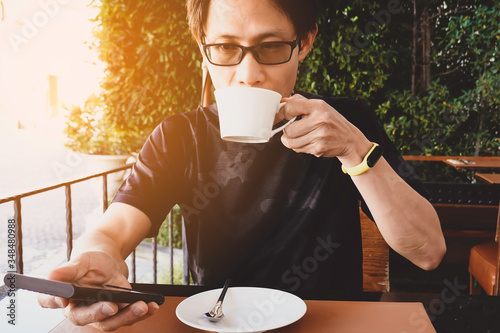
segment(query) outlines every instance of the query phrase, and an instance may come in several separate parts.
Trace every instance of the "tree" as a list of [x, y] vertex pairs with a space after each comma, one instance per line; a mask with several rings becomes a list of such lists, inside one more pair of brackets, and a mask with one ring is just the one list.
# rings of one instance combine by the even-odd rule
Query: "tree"
[[499, 135], [499, 81], [498, 74], [500, 63], [498, 59], [499, 54], [500, 18], [499, 5], [488, 1], [469, 1], [465, 4], [458, 1], [440, 1], [414, 0], [414, 22], [412, 56], [412, 89], [391, 95], [386, 103], [378, 108], [379, 114], [384, 117], [387, 131], [406, 153], [433, 154], [453, 154], [496, 155], [500, 146]]
[[300, 89], [319, 94], [349, 97], [370, 101], [384, 85], [390, 74], [392, 64], [396, 61], [394, 52], [384, 37], [394, 15], [398, 13], [402, 8], [383, 8], [375, 2], [355, 1], [319, 1], [319, 33], [313, 48], [307, 58], [301, 63], [297, 86]]
[[441, 57], [449, 60], [445, 68], [448, 72], [461, 71], [468, 80], [468, 85], [464, 85], [460, 98], [469, 116], [466, 136], [460, 141], [465, 145], [473, 147], [475, 156], [482, 151], [490, 151], [494, 154], [500, 148], [500, 58], [500, 6], [497, 2], [491, 6], [487, 6], [480, 4], [474, 4], [470, 12], [455, 16], [449, 23], [444, 38], [438, 43], [443, 49]]

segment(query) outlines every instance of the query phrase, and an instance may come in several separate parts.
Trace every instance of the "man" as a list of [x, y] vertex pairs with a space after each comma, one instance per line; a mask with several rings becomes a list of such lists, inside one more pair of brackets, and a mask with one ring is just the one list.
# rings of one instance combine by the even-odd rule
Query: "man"
[[[389, 246], [423, 269], [433, 269], [438, 265], [446, 249], [438, 218], [431, 204], [411, 187], [421, 190], [421, 184], [410, 174], [404, 181], [394, 170], [402, 170], [404, 162], [369, 112], [358, 103], [344, 99], [328, 99], [294, 92], [298, 65], [308, 54], [318, 31], [310, 0], [187, 0], [190, 25], [216, 89], [227, 86], [250, 86], [274, 90], [285, 96], [286, 104], [276, 118], [276, 123], [296, 116], [300, 118], [265, 144], [239, 144], [220, 140], [216, 105], [167, 118], [155, 131], [146, 143], [130, 177], [126, 180], [97, 228], [88, 232], [78, 241], [69, 263], [51, 272], [49, 278], [83, 284], [108, 284], [128, 286], [125, 259], [144, 237], [154, 235], [172, 205], [179, 204], [185, 217], [190, 270], [195, 283], [220, 287], [226, 277], [231, 277], [235, 284], [265, 286], [294, 291], [316, 288], [340, 288], [344, 290], [360, 290], [362, 285], [361, 252], [358, 200], [362, 199]], [[120, 310], [117, 304], [102, 302], [87, 306], [52, 297], [40, 297], [40, 303], [46, 307], [65, 307], [65, 314], [77, 325], [93, 324], [106, 331], [147, 318], [157, 310], [157, 304], [138, 302]], [[267, 60], [262, 53], [268, 47], [288, 51], [273, 60]], [[232, 57], [217, 58], [217, 52], [234, 52]]]

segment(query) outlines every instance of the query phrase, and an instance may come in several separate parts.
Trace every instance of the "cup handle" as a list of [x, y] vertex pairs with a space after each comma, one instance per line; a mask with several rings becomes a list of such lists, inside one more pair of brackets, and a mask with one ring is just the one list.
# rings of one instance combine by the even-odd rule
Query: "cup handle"
[[[273, 136], [277, 133], [281, 131], [286, 127], [292, 123], [292, 122], [296, 120], [297, 117], [293, 117], [293, 118], [289, 120], [289, 121], [278, 128], [273, 130], [272, 129], [271, 136]], [[287, 103], [285, 102], [281, 103], [280, 103], [277, 109], [276, 113]]]

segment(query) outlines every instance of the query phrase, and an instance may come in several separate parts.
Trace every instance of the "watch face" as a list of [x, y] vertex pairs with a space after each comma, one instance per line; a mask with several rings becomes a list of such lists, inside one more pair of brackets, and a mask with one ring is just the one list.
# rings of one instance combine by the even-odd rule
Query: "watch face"
[[383, 151], [382, 147], [378, 146], [376, 146], [371, 153], [367, 158], [367, 165], [371, 168], [375, 165], [382, 155]]

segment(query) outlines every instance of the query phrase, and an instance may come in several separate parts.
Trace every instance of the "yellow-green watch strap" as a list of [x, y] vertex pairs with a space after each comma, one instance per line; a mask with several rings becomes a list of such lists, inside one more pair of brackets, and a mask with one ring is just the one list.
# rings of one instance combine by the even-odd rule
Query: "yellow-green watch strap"
[[342, 165], [342, 171], [347, 174], [351, 176], [355, 176], [360, 175], [364, 173], [373, 167], [380, 158], [383, 152], [378, 143], [372, 142], [372, 147], [365, 156], [361, 163], [353, 167], [347, 168]]

